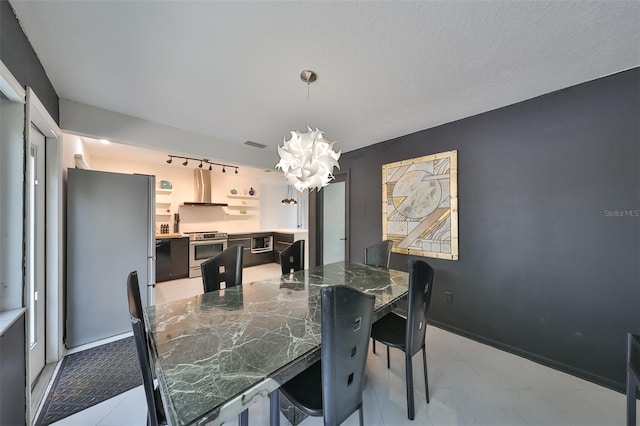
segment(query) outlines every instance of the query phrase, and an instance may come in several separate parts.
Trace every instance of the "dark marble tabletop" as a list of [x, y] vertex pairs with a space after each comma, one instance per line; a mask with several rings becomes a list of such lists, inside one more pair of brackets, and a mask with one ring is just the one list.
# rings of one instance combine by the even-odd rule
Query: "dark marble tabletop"
[[355, 263], [338, 262], [278, 277], [272, 278], [147, 308], [144, 313], [154, 355], [161, 392], [170, 424], [180, 425], [212, 423], [217, 424], [233, 419], [258, 395], [266, 395], [319, 359], [320, 353], [320, 311], [319, 288], [327, 285], [346, 284], [376, 296], [374, 321], [406, 300], [408, 285], [408, 273], [377, 268]]

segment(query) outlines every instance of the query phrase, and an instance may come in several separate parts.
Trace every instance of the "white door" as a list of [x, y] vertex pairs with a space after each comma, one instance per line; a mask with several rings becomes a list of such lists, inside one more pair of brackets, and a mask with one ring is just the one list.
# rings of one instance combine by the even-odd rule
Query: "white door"
[[35, 126], [31, 125], [27, 161], [26, 199], [27, 203], [26, 238], [26, 305], [28, 310], [29, 332], [29, 377], [31, 386], [44, 367], [45, 361], [45, 137]]
[[322, 209], [322, 230], [323, 238], [322, 245], [323, 251], [322, 256], [323, 264], [328, 264], [334, 262], [345, 260], [346, 246], [346, 239], [347, 239], [345, 222], [346, 216], [346, 207], [345, 203], [346, 189], [346, 181], [335, 181], [322, 189], [323, 194]]

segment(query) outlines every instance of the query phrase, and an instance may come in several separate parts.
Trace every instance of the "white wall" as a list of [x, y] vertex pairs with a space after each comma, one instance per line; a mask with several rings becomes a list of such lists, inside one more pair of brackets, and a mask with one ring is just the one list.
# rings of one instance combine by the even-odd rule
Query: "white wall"
[[[284, 188], [284, 178], [281, 173], [273, 172], [267, 173], [262, 170], [248, 167], [239, 167], [239, 173], [235, 174], [233, 169], [222, 174], [220, 167], [212, 169], [212, 202], [234, 204], [247, 203], [247, 216], [229, 216], [221, 207], [191, 207], [181, 205], [186, 201], [194, 201], [194, 165], [192, 161], [188, 166], [184, 166], [176, 159], [172, 164], [162, 163], [148, 163], [117, 160], [93, 155], [90, 160], [91, 169], [96, 170], [123, 173], [138, 173], [156, 176], [156, 185], [160, 187], [160, 181], [165, 180], [172, 184], [173, 189], [170, 195], [158, 194], [156, 200], [166, 199], [171, 202], [170, 210], [171, 216], [158, 217], [156, 225], [157, 231], [161, 223], [168, 223], [173, 231], [173, 214], [177, 212], [180, 216], [180, 232], [199, 231], [247, 232], [262, 230], [262, 215], [269, 215], [274, 205], [272, 192], [262, 193], [264, 187], [280, 186]], [[248, 193], [251, 187], [256, 191], [254, 198], [242, 199], [228, 197], [234, 188], [240, 196]], [[295, 228], [296, 222], [295, 217], [285, 220], [277, 227]], [[283, 190], [276, 197], [278, 206], [284, 194]]]
[[[281, 200], [285, 198], [287, 191], [286, 181], [283, 179], [282, 183], [275, 184], [271, 183], [264, 183], [261, 187], [264, 201], [262, 203], [261, 217], [260, 224], [263, 229], [272, 229], [293, 228], [297, 228], [297, 215], [298, 205], [286, 205], [281, 203]], [[297, 199], [297, 193], [294, 188], [291, 195], [295, 199]]]
[[13, 102], [0, 98], [0, 255], [0, 310], [18, 309], [22, 307], [23, 275], [22, 267], [23, 263], [23, 207], [24, 199], [23, 195], [24, 175], [24, 138], [25, 104], [17, 102]]

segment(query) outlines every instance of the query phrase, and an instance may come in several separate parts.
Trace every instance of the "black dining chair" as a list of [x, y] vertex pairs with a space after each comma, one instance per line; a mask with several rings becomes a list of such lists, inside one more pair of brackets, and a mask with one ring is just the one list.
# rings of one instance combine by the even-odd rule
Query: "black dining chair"
[[[372, 266], [388, 269], [389, 267], [390, 257], [392, 246], [392, 240], [385, 240], [380, 243], [375, 244], [364, 249], [364, 254], [365, 264]], [[406, 318], [407, 314], [407, 304], [405, 302], [395, 308], [394, 312], [399, 315]], [[375, 355], [375, 340], [373, 343], [373, 351]]]
[[204, 291], [205, 293], [222, 289], [220, 284], [225, 283], [225, 288], [243, 284], [242, 283], [243, 248], [240, 244], [227, 248], [227, 249], [201, 264], [201, 269]]
[[[314, 364], [282, 386], [279, 391], [295, 406], [308, 415], [313, 416], [323, 416], [325, 425], [337, 426], [359, 409], [359, 425], [364, 426], [363, 401], [364, 376], [375, 297], [345, 285], [338, 285], [321, 288], [321, 360]], [[280, 404], [272, 402], [272, 410]], [[279, 416], [279, 412], [272, 413], [272, 417]]]
[[305, 269], [304, 267], [305, 240], [297, 240], [288, 247], [280, 252], [280, 261], [283, 275]]
[[412, 358], [418, 351], [422, 349], [425, 384], [426, 400], [429, 404], [428, 378], [425, 341], [428, 310], [433, 286], [434, 270], [426, 262], [419, 260], [409, 261], [408, 315], [406, 319], [393, 312], [389, 313], [372, 325], [371, 337], [375, 340], [387, 345], [387, 367], [390, 368], [389, 347], [398, 348], [405, 353], [408, 418], [412, 421], [415, 417], [413, 382], [413, 369]]
[[147, 418], [147, 426], [165, 425], [167, 424], [163, 406], [160, 396], [159, 390], [154, 385], [153, 378], [154, 380], [153, 370], [145, 327], [142, 318], [142, 307], [138, 282], [137, 271], [128, 274], [127, 285], [128, 301], [131, 321], [138, 357], [147, 404], [148, 411]]
[[388, 269], [389, 267], [391, 249], [392, 249], [392, 240], [385, 240], [381, 242], [370, 246], [364, 249], [364, 263], [367, 265], [385, 268]]

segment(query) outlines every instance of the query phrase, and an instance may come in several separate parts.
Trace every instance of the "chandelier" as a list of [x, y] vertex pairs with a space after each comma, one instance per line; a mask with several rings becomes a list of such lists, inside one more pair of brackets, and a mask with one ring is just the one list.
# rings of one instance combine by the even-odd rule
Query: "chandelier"
[[316, 73], [309, 70], [303, 70], [300, 76], [301, 80], [307, 84], [308, 93], [307, 106], [307, 132], [290, 131], [291, 139], [283, 141], [283, 146], [278, 146], [278, 152], [280, 160], [275, 167], [281, 169], [289, 183], [301, 192], [305, 189], [311, 190], [315, 189], [319, 190], [323, 187], [328, 185], [333, 178], [333, 167], [340, 168], [338, 161], [342, 151], [336, 152], [332, 149], [335, 142], [325, 139], [322, 131], [317, 128], [313, 130], [308, 124], [309, 96], [309, 85], [317, 79]]

